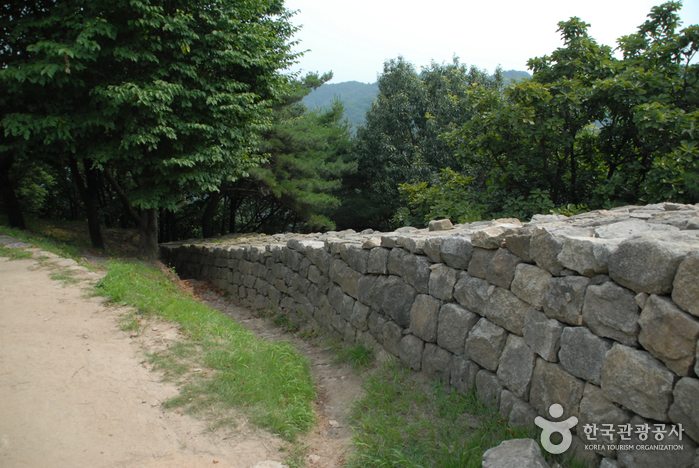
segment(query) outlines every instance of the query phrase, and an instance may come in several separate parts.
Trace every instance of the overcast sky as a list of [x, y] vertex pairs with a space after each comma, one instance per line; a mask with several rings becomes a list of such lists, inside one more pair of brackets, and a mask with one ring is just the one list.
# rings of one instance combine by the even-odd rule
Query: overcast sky
[[[401, 55], [418, 67], [429, 65], [430, 61], [450, 62], [455, 54], [464, 63], [492, 72], [500, 64], [504, 70], [527, 70], [527, 59], [548, 54], [562, 45], [556, 24], [575, 15], [590, 24], [589, 34], [600, 43], [615, 47], [617, 38], [634, 32], [645, 20], [652, 7], [664, 2], [652, 0], [430, 0], [286, 0], [285, 5], [289, 10], [299, 10], [291, 23], [303, 26], [296, 36], [300, 43], [296, 50], [309, 50], [294, 70], [324, 72], [332, 70], [334, 74], [333, 83], [355, 80], [368, 83], [375, 82], [385, 60]], [[699, 24], [699, 0], [685, 0], [680, 16], [684, 26]]]

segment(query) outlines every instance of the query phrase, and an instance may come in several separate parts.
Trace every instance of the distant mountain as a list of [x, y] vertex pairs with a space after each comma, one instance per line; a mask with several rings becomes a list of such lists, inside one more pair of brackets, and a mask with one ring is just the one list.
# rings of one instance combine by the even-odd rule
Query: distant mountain
[[[345, 82], [332, 84], [325, 84], [308, 95], [302, 101], [308, 108], [313, 109], [317, 107], [322, 107], [329, 108], [332, 101], [336, 96], [345, 104], [345, 115], [355, 128], [364, 122], [367, 110], [378, 93], [378, 83], [372, 83], [370, 84], [354, 81]], [[531, 78], [531, 74], [525, 71], [508, 70], [503, 72], [503, 76], [508, 84], [525, 79]]]
[[508, 70], [502, 72], [504, 78], [508, 84], [519, 81], [523, 79], [528, 79], [532, 77], [532, 75], [526, 71]]
[[355, 127], [364, 122], [366, 112], [372, 101], [376, 96], [378, 92], [378, 83], [369, 84], [355, 81], [349, 81], [335, 84], [325, 84], [305, 97], [302, 102], [309, 108], [324, 107], [329, 108], [332, 101], [336, 96], [345, 104], [345, 115]]

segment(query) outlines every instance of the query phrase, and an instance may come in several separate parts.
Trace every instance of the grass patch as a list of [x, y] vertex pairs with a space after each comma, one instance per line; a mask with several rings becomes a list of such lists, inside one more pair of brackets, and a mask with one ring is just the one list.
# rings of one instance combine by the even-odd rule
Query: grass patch
[[[141, 264], [109, 261], [107, 275], [97, 286], [98, 291], [115, 302], [135, 306], [144, 315], [157, 314], [167, 320], [179, 323], [182, 331], [199, 349], [196, 365], [207, 371], [199, 373], [200, 378], [192, 378], [185, 385], [181, 395], [168, 402], [168, 406], [181, 406], [193, 412], [213, 407], [233, 407], [239, 409], [254, 422], [292, 441], [297, 434], [307, 432], [315, 422], [311, 402], [316, 398], [307, 360], [298, 354], [289, 342], [271, 343], [258, 338], [229, 318], [193, 300], [169, 281], [162, 272]], [[162, 355], [149, 357], [160, 367], [169, 359], [184, 363], [188, 361], [186, 350], [181, 348], [182, 357], [172, 350], [161, 351]]]
[[[60, 241], [51, 238], [51, 237], [39, 235], [28, 232], [10, 228], [6, 226], [0, 226], [0, 234], [11, 236], [23, 242], [30, 243], [43, 250], [53, 253], [62, 257], [74, 258], [78, 262], [80, 258], [80, 252], [78, 248]], [[9, 249], [2, 247], [0, 250], [0, 255], [15, 258], [30, 258], [31, 254], [25, 252], [26, 257], [19, 253], [11, 254], [22, 249]]]
[[334, 362], [337, 363], [347, 363], [352, 365], [355, 369], [368, 368], [374, 361], [373, 350], [367, 348], [361, 343], [353, 347], [344, 347], [341, 341], [331, 343], [331, 348], [336, 355]]
[[23, 259], [32, 258], [31, 252], [27, 252], [22, 249], [15, 248], [11, 249], [4, 247], [0, 246], [0, 256], [5, 257], [12, 259]]
[[[408, 468], [481, 468], [483, 452], [506, 440], [516, 438], [537, 437], [533, 430], [520, 427], [511, 427], [496, 410], [480, 403], [474, 392], [465, 396], [435, 381], [429, 389], [417, 382], [407, 369], [394, 364], [386, 366], [366, 380], [364, 386], [366, 395], [352, 407], [351, 418], [355, 431], [353, 443], [355, 450], [346, 463], [348, 467], [362, 468], [367, 467], [385, 468], [398, 466]], [[585, 466], [559, 458], [554, 459], [563, 466]]]

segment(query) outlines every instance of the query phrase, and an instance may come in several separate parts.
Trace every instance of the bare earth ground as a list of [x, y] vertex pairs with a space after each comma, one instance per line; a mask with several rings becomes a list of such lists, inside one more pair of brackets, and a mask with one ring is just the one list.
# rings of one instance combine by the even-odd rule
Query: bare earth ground
[[[232, 428], [207, 432], [208, 422], [195, 419], [177, 410], [163, 410], [161, 403], [179, 392], [175, 384], [162, 382], [161, 376], [144, 365], [144, 353], [179, 337], [176, 325], [163, 322], [152, 323], [138, 336], [119, 330], [118, 319], [129, 310], [105, 305], [102, 298], [87, 298], [85, 289], [100, 276], [66, 259], [51, 259], [85, 280], [77, 284], [66, 284], [49, 278], [56, 265], [35, 260], [13, 260], [0, 257], [0, 467], [198, 467], [269, 468], [280, 467], [285, 454], [279, 450], [283, 443], [278, 437], [245, 424]], [[292, 339], [311, 360], [320, 396], [317, 406], [319, 424], [306, 440], [308, 447], [307, 466], [317, 468], [341, 466], [351, 434], [346, 419], [348, 405], [360, 392], [361, 379], [348, 368], [330, 364], [333, 354], [282, 332], [267, 321], [257, 318], [211, 291], [204, 290], [201, 297], [267, 339]]]

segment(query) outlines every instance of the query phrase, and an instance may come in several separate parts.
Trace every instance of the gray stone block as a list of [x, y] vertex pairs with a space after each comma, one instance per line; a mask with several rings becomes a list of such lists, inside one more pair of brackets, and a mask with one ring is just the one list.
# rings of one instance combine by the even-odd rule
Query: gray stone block
[[485, 315], [489, 320], [515, 334], [522, 336], [526, 312], [530, 305], [520, 299], [510, 291], [502, 288], [496, 287], [490, 296], [485, 308]]
[[683, 231], [678, 233], [664, 232], [651, 232], [623, 241], [611, 257], [609, 265], [609, 275], [618, 283], [636, 292], [645, 292], [649, 294], [666, 294], [671, 292], [674, 278], [680, 264], [686, 255], [693, 251], [699, 250], [699, 233], [692, 231]]
[[557, 362], [558, 358], [558, 352], [560, 348], [560, 338], [564, 328], [562, 323], [554, 319], [547, 318], [545, 314], [531, 307], [527, 310], [523, 332], [523, 338], [526, 344], [536, 353], [544, 359], [550, 362]]
[[388, 269], [387, 264], [390, 251], [389, 249], [379, 247], [370, 250], [369, 252], [367, 264], [367, 273], [374, 274], [388, 274]]
[[454, 297], [460, 304], [468, 309], [481, 315], [485, 315], [485, 307], [488, 301], [491, 291], [491, 287], [494, 290], [485, 280], [474, 277], [463, 271], [454, 287]]
[[451, 236], [443, 239], [440, 244], [441, 260], [450, 267], [459, 269], [466, 270], [472, 257], [473, 250], [473, 246], [468, 238], [460, 236]]
[[503, 387], [494, 373], [484, 370], [480, 370], [476, 376], [476, 392], [478, 397], [481, 402], [497, 409], [500, 405], [500, 399]]
[[586, 237], [565, 237], [563, 243], [563, 247], [557, 258], [559, 264], [563, 267], [589, 277], [599, 274], [607, 273], [609, 261], [613, 253], [618, 247], [621, 241], [616, 239], [602, 239]]
[[369, 328], [369, 331], [378, 341], [383, 342], [383, 326], [387, 321], [379, 312], [375, 310], [371, 310], [367, 319], [367, 323]]
[[532, 439], [510, 439], [503, 442], [499, 445], [486, 451], [483, 456], [482, 463], [482, 468], [549, 468], [549, 467], [542, 455], [538, 443]]
[[396, 356], [400, 356], [401, 348], [400, 344], [403, 337], [403, 329], [399, 325], [392, 321], [387, 321], [382, 328], [382, 340], [380, 340], [386, 350]]
[[680, 376], [686, 376], [690, 374], [695, 363], [696, 342], [699, 337], [699, 320], [683, 311], [667, 298], [655, 295], [651, 295], [647, 301], [638, 321], [641, 329], [638, 336], [639, 343], [655, 357], [664, 362], [669, 369]]
[[490, 283], [505, 289], [509, 289], [515, 275], [515, 269], [522, 261], [521, 259], [506, 249], [500, 248], [493, 257], [486, 268], [486, 280]]
[[443, 263], [440, 252], [441, 244], [446, 237], [438, 236], [440, 237], [430, 237], [426, 239], [423, 248], [426, 256], [434, 263]]
[[548, 419], [550, 406], [556, 404], [562, 405], [564, 412], [560, 419], [566, 419], [572, 416], [579, 416], [579, 405], [582, 398], [585, 383], [567, 372], [558, 364], [547, 362], [539, 357], [533, 373], [530, 394], [530, 403], [542, 417]]
[[334, 259], [331, 264], [329, 275], [330, 279], [341, 286], [344, 292], [348, 294], [354, 298], [358, 298], [358, 283], [362, 276], [359, 272], [349, 267], [342, 259]]
[[681, 308], [685, 311], [695, 316], [699, 316], [699, 252], [692, 252], [683, 259], [679, 266], [673, 282], [672, 297], [673, 301]]
[[533, 265], [521, 263], [516, 266], [514, 278], [510, 287], [511, 291], [521, 299], [530, 304], [537, 309], [541, 310], [543, 306], [543, 299], [548, 287], [548, 283], [552, 276], [548, 271]]
[[442, 305], [439, 314], [437, 340], [439, 346], [455, 354], [459, 355], [464, 353], [465, 340], [470, 330], [480, 318], [478, 315], [456, 304], [451, 303]]
[[428, 225], [428, 231], [442, 231], [449, 230], [453, 229], [453, 223], [448, 219], [443, 219], [439, 220], [431, 220]]
[[346, 320], [350, 318], [355, 302], [353, 298], [346, 294], [337, 286], [333, 286], [329, 288], [328, 299], [333, 308]]
[[398, 277], [394, 276], [390, 276], [382, 285], [382, 289], [375, 295], [375, 301], [382, 311], [383, 311], [403, 328], [408, 328], [410, 324], [410, 312], [417, 293], [414, 288], [407, 284]]
[[449, 385], [450, 380], [451, 362], [452, 354], [432, 343], [426, 343], [424, 349], [422, 359], [422, 370], [430, 379], [442, 381]]
[[423, 350], [425, 345], [424, 341], [414, 335], [408, 334], [401, 339], [399, 347], [399, 356], [402, 361], [413, 370], [421, 370]]
[[530, 241], [530, 256], [536, 263], [540, 267], [547, 270], [557, 277], [563, 270], [563, 268], [558, 261], [558, 256], [562, 249], [563, 245], [563, 240], [550, 232], [544, 228], [538, 228], [535, 232]]
[[661, 421], [669, 421], [668, 410], [672, 400], [672, 393], [675, 376], [659, 361], [646, 352], [638, 350], [616, 343], [607, 354], [602, 367], [601, 378], [601, 386], [604, 396], [609, 400], [624, 406], [642, 416]]
[[394, 275], [401, 275], [404, 261], [405, 257], [410, 254], [402, 248], [394, 248], [390, 250], [387, 261], [387, 267], [389, 274]]
[[549, 280], [547, 289], [542, 302], [543, 309], [548, 317], [556, 319], [572, 325], [578, 326], [583, 324], [582, 309], [586, 290], [590, 282], [589, 278], [577, 276], [571, 276], [567, 277], [554, 277]]
[[517, 231], [516, 233], [509, 235], [505, 237], [505, 244], [506, 248], [519, 257], [525, 262], [530, 263], [535, 263], [530, 253], [530, 242], [535, 229], [530, 226], [525, 226]]
[[[617, 452], [617, 462], [619, 468], [649, 468], [668, 467], [677, 468], [693, 468], [697, 446], [689, 437], [683, 436], [681, 441], [676, 435], [666, 434], [661, 442], [652, 439], [650, 434], [646, 440], [641, 440], [637, 430], [632, 430], [630, 441], [626, 441], [622, 443], [632, 446], [632, 450]], [[638, 450], [637, 446], [660, 445], [680, 446], [680, 450]], [[638, 416], [634, 416], [629, 422], [633, 428], [647, 424], [652, 428], [654, 423]]]
[[354, 304], [351, 315], [349, 321], [354, 327], [360, 331], [364, 331], [368, 330], [368, 317], [370, 312], [370, 308], [366, 305], [358, 301], [357, 300]]
[[476, 376], [481, 369], [478, 364], [466, 357], [454, 355], [451, 362], [450, 382], [452, 387], [453, 387], [462, 394], [468, 394], [474, 389]]
[[489, 250], [478, 248], [473, 248], [471, 259], [468, 266], [468, 273], [472, 276], [483, 279], [486, 279], [488, 265], [497, 251], [493, 249]]
[[408, 254], [403, 259], [401, 270], [401, 275], [404, 281], [414, 287], [417, 292], [421, 294], [429, 294], [429, 279], [431, 271], [430, 269], [431, 263], [427, 257], [419, 255], [414, 255]]
[[354, 244], [346, 243], [341, 245], [340, 246], [340, 255], [345, 262], [354, 270], [358, 273], [363, 274], [367, 273], [367, 263], [369, 260], [369, 250], [364, 250], [360, 244]]
[[585, 327], [568, 327], [563, 330], [561, 337], [561, 347], [558, 355], [561, 364], [565, 370], [575, 376], [593, 383], [599, 386], [601, 377], [601, 370], [605, 355], [612, 348], [612, 342], [603, 338], [598, 337]]
[[465, 347], [465, 355], [483, 367], [491, 371], [496, 371], [499, 363], [499, 359], [507, 339], [507, 332], [502, 328], [496, 325], [485, 318], [481, 318], [471, 330], [466, 340]]
[[518, 226], [505, 224], [488, 227], [475, 231], [472, 236], [471, 240], [474, 246], [485, 249], [499, 249], [504, 243], [506, 236], [516, 233], [521, 224]]
[[501, 383], [511, 391], [518, 397], [528, 401], [532, 375], [536, 361], [536, 355], [525, 343], [521, 337], [514, 335], [508, 335], [506, 344], [500, 357], [497, 371], [497, 375]]
[[443, 264], [435, 264], [430, 266], [431, 273], [429, 279], [429, 294], [441, 300], [450, 301], [453, 299], [453, 290], [457, 280], [458, 275], [458, 271]]
[[437, 329], [439, 313], [442, 303], [438, 300], [428, 295], [421, 294], [416, 297], [410, 312], [410, 328], [411, 332], [425, 341], [433, 343], [437, 341]]
[[635, 295], [629, 290], [610, 281], [597, 286], [593, 285], [588, 287], [584, 300], [583, 311], [584, 322], [593, 332], [599, 336], [611, 338], [623, 344], [631, 346], [636, 345], [639, 329], [638, 320], [640, 316], [640, 311], [635, 299]]
[[[585, 444], [605, 446], [610, 445], [617, 445], [621, 443], [618, 429], [619, 425], [627, 424], [632, 417], [631, 413], [620, 408], [605, 398], [600, 387], [587, 383], [585, 387], [580, 405], [579, 420], [576, 429], [578, 435]], [[597, 452], [604, 456], [613, 457], [617, 450], [609, 449], [598, 449]], [[603, 425], [612, 425], [612, 431], [598, 432], [609, 427]], [[588, 434], [586, 434], [585, 426], [591, 426]], [[594, 428], [598, 428], [595, 434]]]
[[674, 389], [673, 394], [674, 399], [668, 413], [671, 421], [678, 424], [682, 424], [684, 430], [695, 442], [699, 442], [699, 404], [699, 382], [696, 378], [684, 377], [678, 381]]

